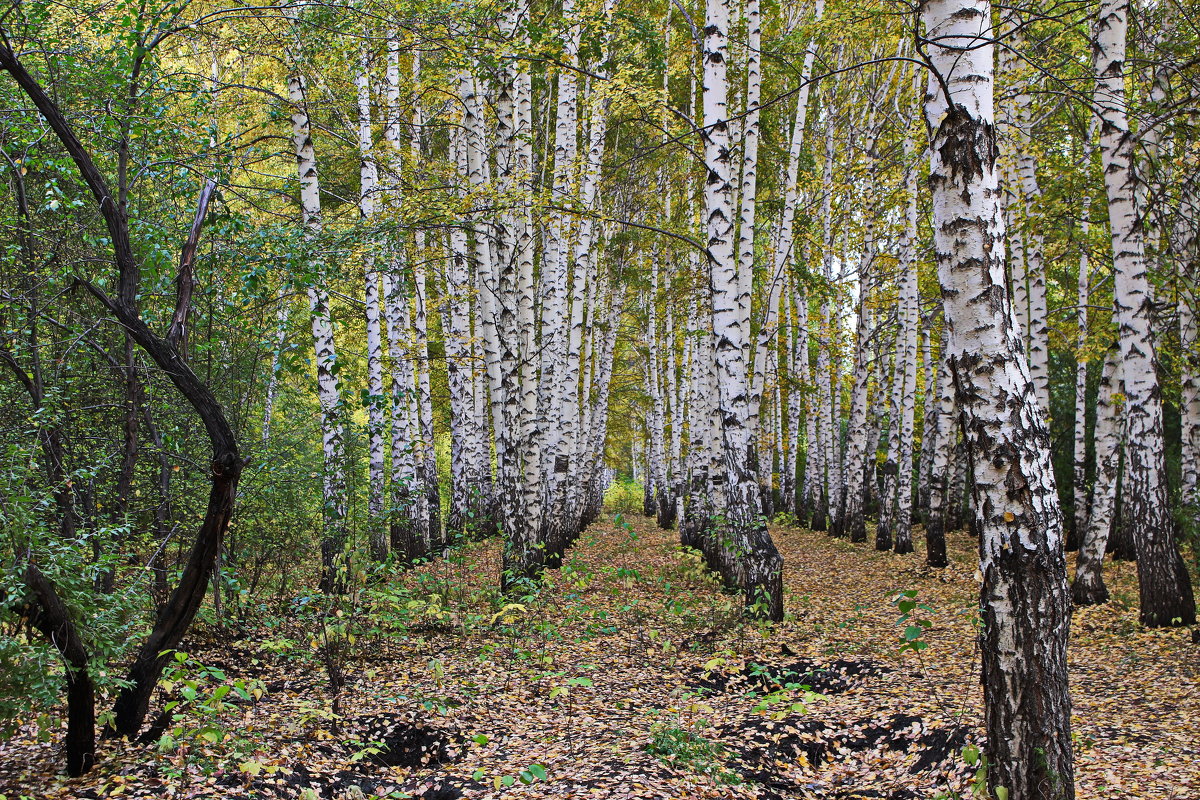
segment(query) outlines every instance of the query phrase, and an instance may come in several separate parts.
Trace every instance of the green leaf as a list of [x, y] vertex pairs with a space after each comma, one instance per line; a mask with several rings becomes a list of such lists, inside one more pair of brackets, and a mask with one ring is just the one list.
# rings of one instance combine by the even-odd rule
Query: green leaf
[[538, 780], [545, 780], [547, 776], [546, 768], [542, 765], [538, 764], [534, 764], [529, 767], [528, 771], [534, 775]]

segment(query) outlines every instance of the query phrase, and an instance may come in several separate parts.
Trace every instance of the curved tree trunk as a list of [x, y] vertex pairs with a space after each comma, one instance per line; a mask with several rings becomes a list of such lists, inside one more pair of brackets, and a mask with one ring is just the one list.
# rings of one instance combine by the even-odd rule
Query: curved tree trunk
[[68, 776], [76, 777], [90, 770], [95, 762], [95, 692], [89, 669], [89, 656], [79, 631], [67, 607], [52, 584], [35, 564], [29, 564], [25, 570], [24, 583], [28, 595], [26, 605], [19, 610], [33, 627], [38, 629], [58, 651], [63, 660], [67, 692], [68, 726], [64, 741]]
[[[111, 297], [94, 285], [85, 284], [89, 292], [104, 304], [137, 344], [167, 376], [200, 418], [212, 445], [211, 487], [207, 506], [182, 575], [168, 602], [160, 609], [150, 634], [138, 650], [114, 706], [114, 729], [118, 734], [134, 737], [143, 723], [152, 692], [165, 663], [163, 652], [178, 647], [205, 595], [207, 584], [228, 525], [243, 464], [233, 432], [210, 387], [191, 370], [172, 340], [156, 335], [142, 319], [136, 305], [140, 271], [130, 238], [125, 208], [115, 203], [109, 186], [58, 107], [5, 43], [0, 42], [0, 69], [7, 70], [43, 116], [76, 165], [89, 188], [106, 225], [118, 271], [117, 296]], [[204, 192], [184, 253], [194, 249], [207, 206]], [[177, 313], [188, 313], [186, 296], [177, 297]]]

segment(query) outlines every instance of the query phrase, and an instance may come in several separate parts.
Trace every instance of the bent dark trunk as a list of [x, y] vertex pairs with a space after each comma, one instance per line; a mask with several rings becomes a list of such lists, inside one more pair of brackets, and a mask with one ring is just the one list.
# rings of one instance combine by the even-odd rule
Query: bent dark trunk
[[65, 664], [68, 713], [68, 727], [64, 743], [67, 760], [67, 774], [72, 777], [80, 776], [91, 769], [95, 761], [95, 721], [94, 688], [88, 669], [88, 654], [73, 620], [54, 586], [36, 566], [32, 564], [25, 570], [24, 581], [30, 596], [28, 605], [22, 609], [23, 614], [58, 650]]

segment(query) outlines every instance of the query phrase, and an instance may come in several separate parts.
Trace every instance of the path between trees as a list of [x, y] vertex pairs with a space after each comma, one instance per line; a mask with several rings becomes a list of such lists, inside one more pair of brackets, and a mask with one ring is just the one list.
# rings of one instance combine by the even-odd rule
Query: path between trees
[[[320, 637], [296, 621], [302, 613], [282, 614], [276, 627], [221, 634], [210, 626], [196, 632], [188, 664], [203, 698], [241, 678], [250, 696], [204, 714], [195, 703], [155, 746], [103, 743], [97, 771], [69, 783], [56, 774], [61, 761], [52, 747], [24, 735], [0, 747], [0, 793], [53, 798], [146, 797], [344, 798], [402, 796], [441, 800], [463, 797], [729, 798], [926, 798], [951, 790], [966, 792], [975, 771], [967, 762], [981, 735], [981, 696], [973, 633], [976, 581], [972, 540], [962, 533], [951, 536], [951, 567], [941, 572], [923, 569], [921, 554], [901, 557], [785, 526], [771, 529], [786, 564], [787, 621], [770, 629], [740, 622], [741, 599], [721, 593], [695, 560], [678, 551], [674, 532], [658, 530], [642, 517], [606, 519], [587, 530], [538, 599], [511, 605], [491, 594], [500, 564], [496, 541], [467, 546], [458, 556], [406, 574], [403, 588], [373, 597], [374, 614], [349, 621], [358, 634], [345, 650], [347, 681], [339, 720], [331, 719]], [[1079, 797], [1194, 798], [1200, 796], [1198, 650], [1185, 631], [1145, 631], [1137, 625], [1137, 585], [1132, 563], [1106, 564], [1114, 602], [1074, 613], [1071, 661]], [[903, 625], [894, 599], [908, 590], [921, 605]], [[926, 650], [899, 652], [902, 633], [914, 622]], [[185, 674], [152, 707], [182, 696]]]

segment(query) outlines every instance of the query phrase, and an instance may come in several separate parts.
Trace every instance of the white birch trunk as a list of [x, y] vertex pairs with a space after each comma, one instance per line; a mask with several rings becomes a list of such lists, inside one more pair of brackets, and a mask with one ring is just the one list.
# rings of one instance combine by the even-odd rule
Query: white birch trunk
[[912, 159], [914, 148], [911, 136], [906, 139], [905, 148], [907, 167], [905, 174], [905, 185], [907, 193], [906, 214], [906, 225], [900, 244], [899, 309], [901, 327], [897, 342], [898, 356], [902, 355], [903, 366], [902, 380], [902, 390], [898, 397], [900, 401], [899, 436], [900, 443], [895, 476], [896, 485], [894, 527], [894, 552], [901, 554], [912, 552], [913, 548], [911, 534], [913, 455], [919, 309], [916, 261], [917, 233], [917, 181], [916, 166]]
[[[414, 366], [416, 376], [418, 431], [416, 460], [420, 493], [419, 511], [422, 521], [422, 534], [427, 551], [433, 553], [443, 550], [441, 530], [441, 500], [436, 458], [428, 339], [428, 300], [426, 265], [431, 258], [426, 248], [426, 232], [418, 227], [413, 234], [414, 259], [412, 263], [414, 298], [413, 329], [416, 354]], [[417, 175], [423, 159], [421, 134], [425, 125], [418, 95], [414, 95], [410, 149], [413, 175]], [[420, 50], [413, 52], [413, 86], [420, 86]]]
[[1182, 196], [1171, 233], [1170, 246], [1175, 268], [1181, 349], [1181, 425], [1182, 453], [1181, 498], [1194, 523], [1200, 522], [1200, 322], [1197, 318], [1197, 302], [1196, 283], [1200, 270], [1200, 191], [1194, 180], [1182, 188]]
[[557, 559], [572, 534], [574, 510], [568, 508], [570, 462], [572, 454], [563, 440], [564, 371], [568, 336], [567, 318], [570, 263], [570, 219], [562, 209], [571, 205], [572, 182], [578, 154], [578, 90], [575, 70], [582, 29], [576, 20], [574, 0], [563, 0], [562, 16], [570, 26], [564, 41], [564, 67], [558, 71], [551, 195], [552, 207], [544, 241], [542, 268], [542, 352], [539, 399], [544, 405], [544, 438], [542, 454], [546, 483], [544, 534], [553, 559]]
[[661, 522], [665, 515], [667, 496], [665, 461], [665, 418], [663, 394], [661, 383], [658, 327], [657, 323], [659, 284], [659, 252], [652, 250], [650, 256], [651, 292], [647, 302], [647, 345], [648, 349], [647, 378], [651, 404], [649, 423], [650, 478], [647, 483], [647, 515], [657, 517]]
[[[818, 330], [818, 346], [814, 382], [816, 386], [816, 441], [810, 444], [810, 454], [814, 444], [819, 454], [815, 479], [811, 526], [813, 531], [827, 531], [835, 468], [833, 453], [834, 431], [832, 408], [831, 364], [830, 351], [831, 344], [830, 333], [834, 323], [827, 294], [823, 294], [817, 322]], [[827, 108], [825, 112], [825, 148], [823, 174], [823, 198], [821, 210], [823, 228], [822, 247], [822, 273], [827, 283], [833, 283], [833, 223], [832, 214], [833, 168], [835, 157], [834, 124], [831, 111]]]
[[934, 431], [936, 423], [938, 385], [937, 380], [939, 370], [932, 353], [933, 330], [931, 316], [925, 320], [921, 352], [921, 369], [924, 377], [921, 451], [917, 471], [917, 501], [922, 513], [927, 512], [929, 497], [929, 481], [933, 450], [928, 437]]
[[1133, 142], [1128, 124], [1124, 80], [1128, 1], [1124, 0], [1103, 0], [1099, 13], [1094, 54], [1097, 83], [1094, 99], [1101, 125], [1099, 139], [1112, 240], [1114, 271], [1114, 302], [1122, 353], [1122, 369], [1127, 405], [1129, 459], [1125, 473], [1128, 507], [1138, 564], [1141, 622], [1149, 626], [1190, 625], [1195, 621], [1195, 607], [1189, 575], [1175, 544], [1174, 524], [1168, 507], [1161, 388], [1158, 380], [1156, 351], [1152, 325], [1153, 309], [1144, 239], [1135, 202], [1137, 182], [1133, 164]]
[[[493, 408], [500, 416], [496, 442], [499, 521], [505, 537], [502, 584], [506, 592], [525, 581], [538, 579], [544, 558], [537, 537], [538, 524], [526, 513], [528, 500], [524, 457], [528, 455], [530, 445], [524, 439], [523, 359], [527, 351], [524, 339], [523, 258], [520, 252], [523, 241], [524, 211], [505, 210], [493, 224], [493, 240], [496, 247], [494, 285], [496, 331], [499, 354], [499, 384], [493, 387]], [[518, 140], [518, 130], [524, 115], [517, 107], [523, 103], [521, 73], [507, 63], [501, 71], [496, 100], [496, 151], [497, 189], [503, 194], [513, 193], [524, 199], [521, 146]], [[517, 24], [517, 12], [515, 8], [506, 15], [502, 31], [506, 37], [513, 37]]]
[[682, 385], [676, 363], [677, 352], [674, 314], [673, 269], [667, 280], [666, 338], [666, 372], [665, 389], [667, 393], [670, 435], [669, 443], [667, 484], [668, 504], [660, 523], [664, 528], [672, 528], [676, 524], [681, 496], [682, 410]]
[[[473, 539], [486, 534], [485, 521], [488, 516], [487, 481], [481, 469], [491, 459], [485, 444], [486, 404], [477, 404], [478, 388], [483, 388], [476, 362], [472, 323], [471, 297], [474, 295], [468, 225], [457, 225], [450, 228], [447, 242], [446, 299], [443, 317], [443, 338], [446, 356], [447, 380], [450, 398], [451, 468], [451, 491], [446, 522], [447, 538], [460, 533]], [[465, 122], [460, 127], [452, 130], [450, 137], [451, 154], [461, 182], [456, 194], [461, 197], [466, 193], [462, 184], [470, 180], [467, 160]]]
[[[757, 425], [765, 377], [765, 364], [768, 348], [774, 343], [778, 328], [779, 303], [785, 287], [786, 267], [793, 253], [795, 236], [794, 231], [796, 209], [799, 201], [799, 163], [803, 148], [811, 86], [810, 79], [816, 53], [817, 43], [815, 37], [807, 48], [800, 78], [796, 109], [790, 136], [782, 213], [778, 225], [770, 280], [768, 286], [768, 303], [761, 322], [756, 346], [751, 401], [751, 425]], [[743, 240], [741, 258], [752, 263], [752, 236], [749, 242]], [[824, 9], [824, 0], [818, 0], [815, 11], [816, 19], [821, 19]], [[757, 130], [754, 139], [757, 147]], [[747, 248], [751, 251], [749, 255], [744, 252]]]
[[1050, 457], [1049, 435], [1023, 354], [1006, 287], [1003, 252], [1004, 230], [995, 157], [996, 133], [993, 109], [993, 51], [990, 3], [985, 0], [927, 0], [921, 7], [931, 71], [925, 109], [929, 127], [934, 236], [948, 337], [947, 351], [962, 408], [966, 447], [973, 467], [973, 497], [980, 548], [983, 683], [988, 744], [988, 788], [1024, 800], [1058, 800], [1074, 798], [1067, 659], [1070, 606], [1062, 547], [1062, 525]]
[[[571, 277], [569, 304], [570, 314], [561, 387], [560, 424], [562, 432], [561, 451], [568, 455], [566, 504], [567, 514], [571, 520], [579, 519], [585, 498], [581, 482], [583, 467], [579, 455], [587, 448], [587, 438], [583, 429], [582, 403], [586, 396], [580, 397], [580, 381], [583, 362], [584, 322], [591, 276], [595, 272], [597, 232], [594, 214], [586, 214], [580, 220], [573, 252], [573, 273]], [[589, 126], [588, 149], [583, 164], [578, 199], [583, 210], [595, 209], [601, 168], [604, 158], [607, 127], [608, 98], [606, 92], [595, 92], [589, 105]], [[579, 531], [571, 530], [569, 535], [573, 536]]]
[[[310, 252], [309, 257], [317, 282], [307, 288], [310, 310], [323, 444], [323, 519], [321, 588], [327, 592], [341, 591], [345, 584], [346, 514], [346, 488], [343, 411], [336, 365], [337, 358], [327, 289], [323, 284], [325, 269], [320, 252]], [[292, 105], [293, 140], [300, 186], [300, 196], [305, 244], [314, 251], [319, 245], [322, 228], [319, 178], [307, 107], [304, 78], [295, 71], [287, 80], [289, 99]]]
[[[1197, 319], [1197, 300], [1190, 286], [1185, 284], [1179, 291], [1178, 310], [1180, 321], [1181, 361], [1181, 409], [1182, 465], [1181, 497], [1194, 516], [1200, 506], [1200, 326]], [[1191, 262], [1195, 266], [1200, 260], [1195, 252], [1196, 246], [1193, 239]]]
[[1028, 348], [1030, 372], [1036, 388], [1039, 407], [1045, 418], [1050, 419], [1049, 335], [1043, 223], [1037, 210], [1042, 200], [1042, 193], [1037, 178], [1037, 161], [1032, 149], [1031, 97], [1023, 81], [1017, 100], [1017, 169], [1024, 205], [1024, 216], [1029, 221], [1025, 252], [1026, 276], [1028, 280]]
[[[522, 514], [527, 530], [523, 535], [535, 551], [525, 550], [527, 562], [545, 561], [546, 555], [559, 556], [557, 551], [547, 552], [542, 529], [543, 486], [541, 452], [542, 433], [537, 415], [539, 359], [535, 314], [533, 200], [534, 164], [533, 160], [532, 79], [527, 67], [517, 71], [515, 80], [514, 121], [516, 160], [516, 189], [522, 205], [516, 219], [517, 268], [519, 353], [519, 421], [522, 480]], [[523, 45], [528, 46], [528, 33], [522, 30]]]
[[[742, 146], [741, 179], [738, 197], [739, 212], [738, 217], [737, 265], [738, 294], [739, 315], [750, 321], [755, 247], [755, 223], [757, 207], [757, 177], [760, 130], [761, 64], [761, 16], [759, 0], [742, 0], [746, 24], [746, 76], [744, 113], [737, 122]], [[752, 438], [757, 434], [758, 416], [758, 399], [752, 396], [749, 422]], [[751, 357], [749, 327], [748, 321], [743, 348], [743, 359], [747, 360]]]
[[[796, 334], [785, 334], [787, 374], [788, 378], [786, 398], [786, 431], [782, 450], [784, 463], [780, 489], [783, 512], [795, 515], [797, 511], [797, 476], [799, 464], [800, 429], [803, 408], [802, 401], [802, 390], [798, 373], [799, 360]], [[786, 292], [785, 299], [788, 316], [785, 331], [797, 331], [796, 311], [791, 286], [792, 278], [785, 275]]]
[[1114, 395], [1120, 391], [1120, 353], [1115, 348], [1107, 354], [1098, 390], [1095, 431], [1095, 444], [1097, 455], [1096, 478], [1086, 525], [1081, 531], [1081, 540], [1077, 558], [1075, 579], [1072, 585], [1072, 599], [1077, 606], [1107, 603], [1109, 594], [1102, 577], [1102, 564], [1112, 527], [1117, 495], [1120, 459], [1116, 456], [1122, 445], [1121, 436], [1124, 425], [1121, 404]]
[[782, 619], [782, 561], [759, 515], [758, 485], [752, 466], [752, 432], [749, 426], [749, 384], [746, 359], [749, 336], [749, 287], [741, 285], [737, 260], [733, 251], [733, 205], [728, 112], [727, 41], [729, 22], [728, 0], [707, 0], [703, 60], [703, 131], [705, 162], [708, 175], [705, 184], [706, 233], [710, 274], [718, 404], [720, 413], [725, 474], [724, 489], [721, 572], [727, 583], [743, 588], [748, 606], [772, 620]]
[[[374, 253], [368, 248], [363, 259], [367, 349], [367, 391], [368, 447], [369, 454], [367, 527], [369, 548], [373, 559], [380, 561], [387, 557], [388, 549], [387, 483], [385, 448], [385, 398], [383, 386], [383, 369], [380, 282]], [[365, 51], [361, 51], [355, 81], [357, 90], [358, 140], [361, 161], [359, 207], [362, 220], [369, 224], [374, 216], [378, 175], [372, 136], [371, 101], [368, 58]]]
[[596, 368], [596, 376], [593, 382], [595, 395], [591, 408], [590, 422], [587, 432], [589, 443], [587, 458], [583, 472], [586, 477], [587, 492], [583, 503], [582, 524], [589, 524], [599, 517], [603, 498], [604, 486], [600, 473], [604, 466], [604, 456], [606, 441], [610, 391], [620, 316], [624, 303], [624, 289], [615, 289], [610, 292], [607, 323], [604, 328]]
[[1077, 278], [1076, 319], [1077, 328], [1076, 343], [1077, 366], [1076, 371], [1073, 467], [1073, 536], [1068, 536], [1068, 550], [1073, 544], [1077, 547], [1087, 526], [1088, 499], [1086, 459], [1087, 453], [1087, 407], [1088, 361], [1086, 356], [1088, 341], [1088, 308], [1090, 288], [1089, 231], [1090, 197], [1085, 196], [1081, 216], [1079, 269]]
[[278, 391], [279, 375], [282, 363], [282, 355], [286, 340], [290, 308], [290, 304], [286, 295], [286, 290], [280, 293], [276, 327], [276, 341], [272, 354], [272, 358], [264, 400], [263, 419], [261, 436], [264, 447], [269, 443], [275, 400]]
[[816, 506], [820, 483], [821, 459], [817, 422], [819, 416], [815, 402], [811, 360], [809, 349], [810, 319], [807, 296], [804, 292], [800, 281], [796, 280], [793, 287], [797, 312], [795, 357], [797, 361], [796, 379], [802, 389], [800, 399], [804, 414], [805, 461], [800, 496], [799, 518], [802, 524], [811, 525], [811, 517]]
[[847, 482], [840, 532], [854, 542], [866, 542], [865, 513], [869, 425], [867, 419], [868, 411], [869, 379], [871, 371], [869, 343], [871, 336], [871, 326], [869, 304], [874, 282], [872, 267], [875, 254], [869, 237], [865, 242], [859, 270], [860, 283], [855, 346], [855, 357], [850, 411], [848, 423]]
[[930, 452], [929, 499], [925, 528], [927, 565], [936, 568], [947, 567], [946, 538], [949, 513], [949, 479], [958, 433], [958, 423], [955, 405], [953, 378], [946, 344], [949, 328], [943, 326], [937, 362], [938, 368], [937, 397], [929, 396], [929, 401], [934, 408], [932, 425], [927, 428], [923, 445]]
[[[408, 329], [408, 299], [405, 292], [399, 244], [393, 241], [390, 246], [386, 268], [383, 275], [384, 319], [391, 370], [390, 380], [391, 408], [391, 509], [390, 544], [394, 556], [401, 564], [407, 564], [424, 555], [420, 518], [417, 509], [419, 491], [414, 450], [416, 427], [412, 362], [405, 334]], [[384, 132], [391, 168], [391, 184], [388, 188], [389, 201], [397, 207], [401, 201], [399, 185], [400, 163], [399, 42], [395, 31], [389, 31], [386, 76], [386, 116]]]

